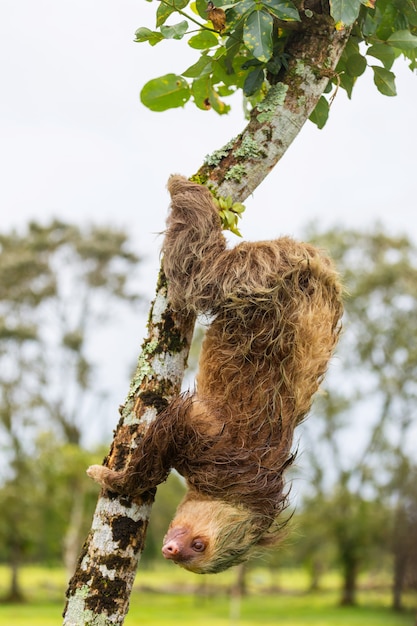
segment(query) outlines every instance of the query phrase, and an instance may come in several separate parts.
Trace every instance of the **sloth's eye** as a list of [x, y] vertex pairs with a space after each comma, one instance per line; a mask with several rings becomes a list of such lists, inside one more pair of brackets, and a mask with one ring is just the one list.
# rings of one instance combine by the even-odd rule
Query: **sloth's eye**
[[198, 539], [197, 539], [193, 541], [192, 546], [191, 546], [194, 551], [198, 552], [202, 552], [205, 550], [206, 546], [206, 545], [202, 540]]

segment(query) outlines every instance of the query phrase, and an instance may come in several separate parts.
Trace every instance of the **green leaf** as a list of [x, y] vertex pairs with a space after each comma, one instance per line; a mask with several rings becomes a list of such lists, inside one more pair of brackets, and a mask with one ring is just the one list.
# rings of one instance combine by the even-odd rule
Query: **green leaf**
[[358, 17], [361, 5], [360, 0], [330, 0], [331, 15], [337, 24], [341, 24], [345, 26], [349, 26], [353, 24]]
[[183, 38], [188, 29], [188, 22], [185, 20], [177, 24], [170, 26], [160, 26], [161, 33], [165, 39], [174, 39], [179, 40]]
[[300, 21], [299, 13], [295, 5], [291, 1], [287, 0], [263, 0], [262, 3], [274, 16], [281, 20], [288, 21]]
[[344, 89], [345, 89], [349, 98], [351, 100], [354, 85], [356, 80], [355, 77], [350, 76], [346, 71], [345, 73], [340, 75], [340, 86]]
[[386, 7], [382, 11], [382, 15], [378, 21], [376, 33], [377, 38], [384, 41], [396, 30], [394, 26], [397, 20], [398, 14], [398, 9], [393, 5], [395, 4], [388, 3]]
[[214, 5], [215, 3], [216, 8], [221, 8], [224, 10], [235, 6], [236, 2], [235, 2], [232, 0], [215, 0]]
[[152, 31], [146, 27], [142, 27], [138, 28], [135, 34], [135, 42], [141, 42], [148, 41], [151, 46], [153, 46], [164, 39], [160, 32]]
[[214, 47], [218, 44], [218, 37], [213, 33], [209, 31], [203, 31], [189, 39], [188, 44], [191, 47], [195, 49], [206, 49]]
[[390, 71], [380, 67], [376, 66], [372, 66], [374, 73], [374, 82], [378, 90], [384, 95], [389, 96], [393, 96], [397, 95], [396, 93], [395, 80], [395, 75]]
[[235, 6], [226, 12], [228, 29], [236, 30], [238, 23], [249, 15], [254, 9], [256, 5], [254, 0], [242, 0], [237, 2]]
[[192, 92], [195, 103], [197, 107], [203, 110], [208, 110], [212, 108], [219, 114], [229, 113], [230, 107], [223, 102], [213, 87], [211, 77], [207, 75], [193, 81], [192, 86]]
[[239, 215], [245, 211], [245, 205], [244, 205], [241, 203], [237, 202], [232, 205], [232, 210]]
[[272, 37], [273, 19], [271, 15], [265, 11], [261, 10], [252, 12], [247, 18], [245, 23], [243, 37], [245, 45], [255, 58], [263, 62], [267, 62], [271, 57], [273, 52]]
[[216, 83], [216, 89], [219, 96], [223, 98], [223, 97], [227, 97], [232, 95], [236, 92], [236, 88], [225, 86], [227, 85], [217, 85]]
[[259, 89], [260, 90], [263, 84], [265, 76], [264, 75], [264, 71], [263, 67], [258, 67], [249, 73], [244, 83], [243, 89], [245, 96], [249, 97], [256, 93]]
[[168, 109], [183, 106], [189, 99], [191, 94], [189, 85], [185, 79], [174, 74], [168, 74], [157, 78], [153, 79], [146, 83], [142, 89], [140, 95], [141, 102], [152, 111], [164, 111]]
[[316, 124], [319, 129], [322, 129], [325, 125], [327, 121], [329, 114], [329, 104], [327, 100], [324, 96], [321, 96], [315, 108], [311, 114], [309, 118], [314, 124]]
[[394, 33], [387, 39], [387, 43], [392, 46], [399, 49], [407, 51], [417, 48], [417, 36], [413, 35], [409, 30], [401, 30]]
[[235, 214], [229, 210], [226, 209], [222, 211], [222, 215], [229, 227], [234, 225], [235, 224], [236, 218]]
[[219, 208], [219, 213], [225, 209], [229, 209], [231, 208], [233, 204], [233, 200], [232, 196], [225, 197], [223, 196], [216, 197], [214, 197], [213, 200], [214, 204]]
[[375, 44], [369, 48], [366, 53], [368, 55], [378, 59], [382, 62], [385, 68], [389, 70], [392, 66], [395, 60], [396, 56], [394, 48], [385, 44]]
[[168, 2], [161, 2], [157, 10], [156, 17], [157, 17], [156, 22], [156, 26], [159, 27], [164, 24], [168, 17], [178, 9], [182, 9], [186, 7], [189, 0], [176, 0], [171, 4]]
[[197, 78], [206, 74], [211, 73], [212, 69], [212, 58], [204, 53], [197, 62], [188, 68], [183, 73], [182, 71], [182, 76], [190, 78]]
[[233, 67], [228, 63], [224, 57], [214, 61], [212, 67], [213, 71], [212, 75], [214, 84], [221, 83], [230, 88], [235, 88], [237, 85], [237, 74], [233, 71]]
[[[205, 20], [207, 20], [207, 0], [196, 0], [195, 5], [195, 7], [197, 14]], [[217, 3], [216, 1], [216, 5], [217, 7]]]
[[362, 20], [361, 26], [361, 30], [362, 34], [366, 39], [374, 35], [378, 26], [379, 21], [376, 20], [371, 12], [367, 11], [364, 16]]
[[199, 108], [203, 110], [209, 110], [211, 106], [209, 98], [210, 86], [210, 76], [206, 75], [195, 79], [192, 83], [191, 89], [195, 104]]
[[212, 107], [217, 113], [221, 115], [226, 114], [230, 111], [230, 106], [223, 102], [216, 91], [210, 83], [209, 97], [209, 101]]
[[358, 53], [349, 56], [346, 62], [346, 70], [351, 76], [356, 77], [360, 76], [366, 71], [367, 63], [365, 57]]

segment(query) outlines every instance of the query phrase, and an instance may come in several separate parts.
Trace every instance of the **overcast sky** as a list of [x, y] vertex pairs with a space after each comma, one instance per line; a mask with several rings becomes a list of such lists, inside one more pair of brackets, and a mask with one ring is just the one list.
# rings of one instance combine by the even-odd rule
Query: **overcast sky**
[[[197, 60], [198, 54], [181, 42], [164, 42], [153, 48], [133, 41], [137, 26], [153, 27], [154, 5], [141, 0], [2, 0], [0, 8], [0, 57], [1, 61], [0, 104], [0, 213], [2, 230], [23, 225], [29, 219], [47, 220], [51, 217], [120, 225], [130, 230], [135, 248], [147, 258], [143, 271], [142, 291], [152, 297], [157, 271], [160, 239], [157, 235], [164, 227], [168, 201], [165, 185], [170, 172], [192, 175], [200, 166], [205, 155], [220, 147], [245, 126], [239, 98], [235, 100], [235, 109], [228, 117], [198, 110], [191, 105], [164, 113], [151, 113], [139, 103], [139, 90], [148, 79], [170, 72], [180, 72]], [[246, 203], [247, 209], [241, 228], [246, 239], [263, 239], [285, 234], [299, 235], [311, 219], [328, 226], [338, 223], [363, 228], [378, 219], [394, 231], [405, 231], [417, 238], [416, 196], [417, 172], [417, 78], [400, 59], [396, 65], [398, 97], [388, 98], [379, 94], [374, 86], [371, 71], [359, 79], [350, 102], [341, 89], [331, 109], [330, 119], [322, 132], [308, 122], [281, 162]]]

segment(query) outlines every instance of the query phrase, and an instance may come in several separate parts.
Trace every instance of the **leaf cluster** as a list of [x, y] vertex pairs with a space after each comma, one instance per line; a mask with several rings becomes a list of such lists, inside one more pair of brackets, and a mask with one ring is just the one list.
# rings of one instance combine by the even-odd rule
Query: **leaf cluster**
[[244, 205], [238, 202], [234, 203], [232, 197], [230, 195], [226, 198], [221, 197], [212, 199], [219, 210], [219, 215], [221, 219], [222, 227], [225, 230], [229, 230], [236, 235], [240, 237], [242, 236], [237, 226], [238, 221], [245, 209]]
[[[310, 0], [302, 4], [291, 0], [218, 0], [214, 2], [202, 0], [158, 0], [155, 31], [143, 26], [136, 30], [136, 42], [147, 42], [153, 46], [165, 40], [186, 40], [188, 45], [199, 53], [198, 60], [182, 71], [155, 78], [146, 83], [141, 92], [141, 102], [155, 112], [182, 106], [190, 100], [201, 110], [213, 109], [220, 114], [226, 113], [231, 109], [224, 99], [241, 90], [250, 107], [257, 104], [264, 96], [270, 85], [278, 81], [288, 62], [287, 45], [296, 33], [309, 28], [315, 11], [306, 7], [315, 6]], [[396, 94], [394, 74], [391, 67], [400, 54], [409, 60], [410, 70], [417, 68], [417, 15], [416, 0], [371, 0], [330, 0], [330, 13], [337, 29], [352, 27], [351, 36], [334, 75], [330, 79], [328, 93], [335, 86], [345, 88], [350, 98], [357, 78], [363, 74], [368, 66], [373, 70], [375, 86], [384, 95], [392, 96]], [[329, 105], [327, 99], [323, 95], [311, 119], [321, 128], [327, 119]]]
[[396, 96], [395, 75], [392, 69], [395, 60], [401, 55], [409, 61], [409, 67], [413, 72], [417, 67], [417, 6], [414, 0], [378, 0], [374, 9], [370, 10], [361, 10], [352, 32], [351, 37], [343, 53], [338, 66], [336, 70], [340, 79], [340, 84], [347, 92], [350, 98], [357, 78], [363, 74], [368, 66], [372, 69], [375, 85], [380, 93], [387, 96]]
[[[217, 0], [215, 6], [202, 0], [190, 4], [185, 0], [162, 0], [157, 10], [155, 31], [141, 27], [136, 32], [136, 42], [148, 41], [152, 46], [166, 39], [182, 39], [187, 36], [188, 45], [201, 53], [198, 61], [178, 74], [168, 74], [150, 81], [142, 88], [141, 101], [152, 110], [160, 111], [184, 105], [191, 98], [197, 107], [203, 110], [213, 109], [220, 114], [226, 113], [231, 109], [223, 100], [240, 89], [253, 105], [264, 95], [266, 76], [277, 77], [286, 60], [284, 48], [287, 35], [284, 27], [300, 21], [300, 14], [295, 4], [290, 0]], [[166, 20], [177, 13], [187, 18], [171, 26], [166, 26]], [[190, 12], [185, 13], [186, 6]]]

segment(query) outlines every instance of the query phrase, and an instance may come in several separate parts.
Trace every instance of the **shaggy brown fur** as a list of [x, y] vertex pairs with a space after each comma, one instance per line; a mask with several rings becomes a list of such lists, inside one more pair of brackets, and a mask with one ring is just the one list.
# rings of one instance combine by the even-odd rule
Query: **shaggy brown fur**
[[143, 492], [164, 480], [173, 466], [187, 479], [189, 490], [170, 527], [163, 548], [164, 556], [196, 572], [217, 572], [245, 559], [254, 546], [270, 542], [277, 517], [285, 505], [283, 473], [292, 460], [291, 449], [294, 429], [308, 412], [338, 338], [342, 312], [341, 289], [337, 274], [330, 260], [317, 248], [285, 237], [272, 241], [253, 243], [245, 242], [232, 249], [226, 249], [218, 214], [208, 190], [179, 176], [172, 176], [168, 186], [172, 200], [163, 247], [165, 271], [168, 279], [170, 303], [173, 309], [210, 314], [213, 318], [202, 346], [196, 392], [179, 397], [151, 425], [140, 448], [135, 450], [126, 471], [117, 473], [98, 466], [89, 469], [90, 475], [110, 489], [131, 494]]

